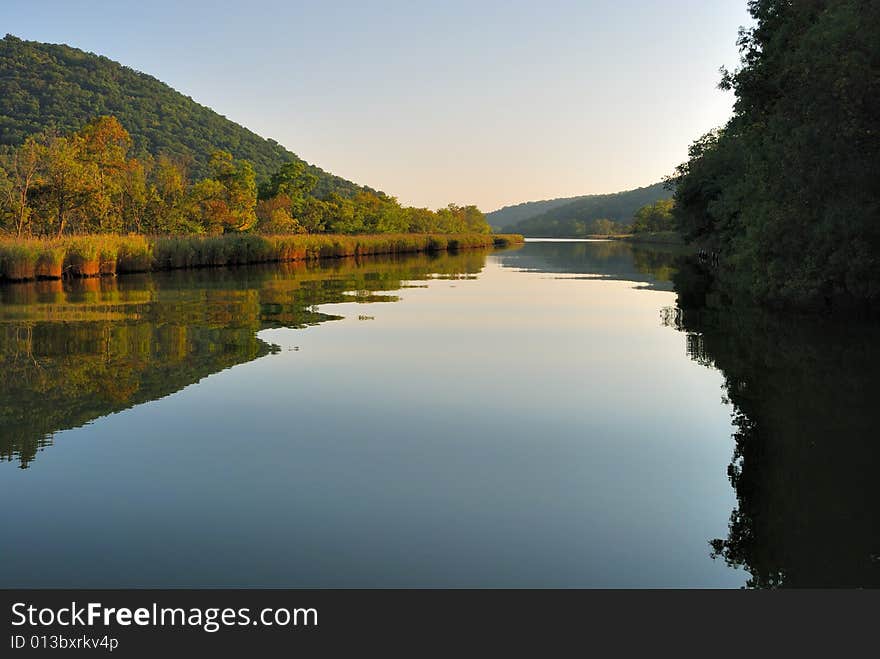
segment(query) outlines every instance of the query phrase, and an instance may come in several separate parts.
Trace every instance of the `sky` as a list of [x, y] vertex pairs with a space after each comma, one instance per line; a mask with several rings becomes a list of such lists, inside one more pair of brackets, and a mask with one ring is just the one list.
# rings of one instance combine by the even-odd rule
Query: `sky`
[[731, 116], [732, 94], [717, 89], [720, 66], [736, 67], [738, 26], [750, 24], [745, 0], [415, 1], [404, 2], [200, 1], [0, 0], [0, 30], [24, 39], [67, 44], [108, 57], [153, 76], [260, 135], [273, 138], [303, 158], [341, 176], [397, 196], [402, 203], [435, 208], [451, 203], [476, 204], [485, 211], [524, 201], [619, 191], [655, 183], [686, 158], [689, 143]]

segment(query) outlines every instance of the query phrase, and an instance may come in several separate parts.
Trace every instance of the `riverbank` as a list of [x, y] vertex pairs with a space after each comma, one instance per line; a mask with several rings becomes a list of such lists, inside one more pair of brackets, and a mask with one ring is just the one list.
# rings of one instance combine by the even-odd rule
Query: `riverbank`
[[664, 231], [662, 232], [651, 232], [608, 234], [590, 234], [578, 236], [569, 236], [565, 238], [574, 239], [609, 240], [622, 241], [658, 245], [672, 245], [683, 246], [686, 244], [682, 237], [678, 232], [672, 231]]
[[37, 279], [60, 279], [64, 277], [94, 277], [121, 273], [335, 258], [368, 255], [415, 253], [480, 248], [506, 247], [524, 242], [519, 234], [382, 234], [360, 235], [304, 234], [270, 236], [251, 234], [225, 234], [214, 236], [156, 236], [99, 234], [67, 237], [58, 239], [0, 239], [0, 281], [25, 281]]
[[645, 232], [630, 234], [620, 238], [628, 242], [661, 245], [669, 245], [684, 246], [685, 242], [680, 234], [674, 231], [663, 231], [661, 232]]

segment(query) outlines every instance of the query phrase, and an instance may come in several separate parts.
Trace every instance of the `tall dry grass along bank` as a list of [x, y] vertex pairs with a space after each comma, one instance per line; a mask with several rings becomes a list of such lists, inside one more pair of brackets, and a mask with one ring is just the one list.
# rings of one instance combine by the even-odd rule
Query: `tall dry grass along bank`
[[91, 277], [133, 272], [348, 257], [366, 255], [396, 254], [480, 248], [505, 247], [522, 243], [523, 236], [515, 234], [391, 234], [357, 235], [305, 234], [269, 236], [253, 234], [225, 234], [214, 236], [157, 236], [100, 234], [75, 236], [56, 239], [28, 239], [0, 238], [0, 280], [15, 281], [69, 277]]

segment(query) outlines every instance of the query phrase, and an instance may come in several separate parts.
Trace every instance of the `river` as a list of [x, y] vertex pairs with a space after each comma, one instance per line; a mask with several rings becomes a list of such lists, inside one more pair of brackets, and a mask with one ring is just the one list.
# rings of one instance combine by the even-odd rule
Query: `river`
[[3, 499], [0, 586], [14, 587], [732, 587], [876, 585], [878, 576], [876, 449], [872, 388], [880, 371], [876, 327], [781, 321], [762, 314], [693, 308], [682, 301], [679, 255], [671, 251], [608, 241], [531, 241], [519, 249], [159, 273], [86, 280], [0, 286], [0, 495]]

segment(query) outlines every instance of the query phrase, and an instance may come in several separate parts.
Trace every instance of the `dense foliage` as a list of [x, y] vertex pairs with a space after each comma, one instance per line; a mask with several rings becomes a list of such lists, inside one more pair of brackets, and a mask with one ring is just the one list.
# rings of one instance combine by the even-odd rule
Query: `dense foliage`
[[209, 234], [255, 231], [272, 234], [307, 233], [490, 233], [483, 214], [475, 207], [450, 205], [437, 211], [401, 206], [394, 197], [362, 189], [348, 197], [335, 192], [322, 199], [314, 192], [320, 178], [299, 161], [284, 163], [259, 189], [251, 163], [236, 159], [226, 150], [212, 153], [208, 176], [196, 181], [188, 179], [186, 164], [165, 155], [137, 158], [129, 156], [133, 139], [114, 116], [102, 116], [86, 124], [81, 130], [68, 135], [48, 133], [31, 136], [0, 161], [0, 231], [20, 237], [92, 233]]
[[676, 213], [685, 236], [722, 251], [721, 278], [727, 288], [766, 303], [811, 306], [876, 306], [880, 299], [880, 188], [877, 184], [880, 160], [880, 4], [872, 0], [751, 0], [748, 5], [756, 26], [740, 32], [741, 68], [723, 76], [722, 86], [736, 92], [734, 116], [725, 127], [701, 138], [690, 148], [690, 159], [676, 173]]
[[[0, 146], [18, 146], [29, 136], [46, 131], [68, 133], [79, 130], [95, 116], [114, 115], [131, 132], [133, 154], [138, 157], [162, 155], [185, 164], [191, 176], [201, 178], [210, 175], [212, 154], [217, 150], [229, 151], [236, 159], [249, 160], [258, 179], [263, 180], [287, 161], [304, 162], [276, 142], [265, 139], [192, 100], [156, 79], [101, 56], [67, 46], [25, 41], [8, 34], [0, 44]], [[349, 196], [363, 188], [311, 165], [305, 167], [318, 178], [317, 191], [321, 197], [334, 192]]]
[[[639, 208], [668, 196], [669, 192], [662, 182], [651, 186], [613, 194], [593, 195], [574, 199], [568, 203], [551, 207], [547, 209], [537, 205], [538, 214], [505, 227], [505, 229], [528, 236], [545, 237], [577, 237], [600, 233], [611, 233], [623, 231]], [[608, 224], [595, 222], [598, 220], [611, 221], [616, 225], [613, 230], [608, 230]], [[492, 225], [498, 225], [498, 221], [490, 212], [486, 217]]]
[[646, 205], [637, 210], [633, 217], [632, 223], [630, 229], [634, 233], [672, 231], [676, 229], [676, 222], [673, 214], [674, 202], [672, 199], [662, 199], [650, 204]]

